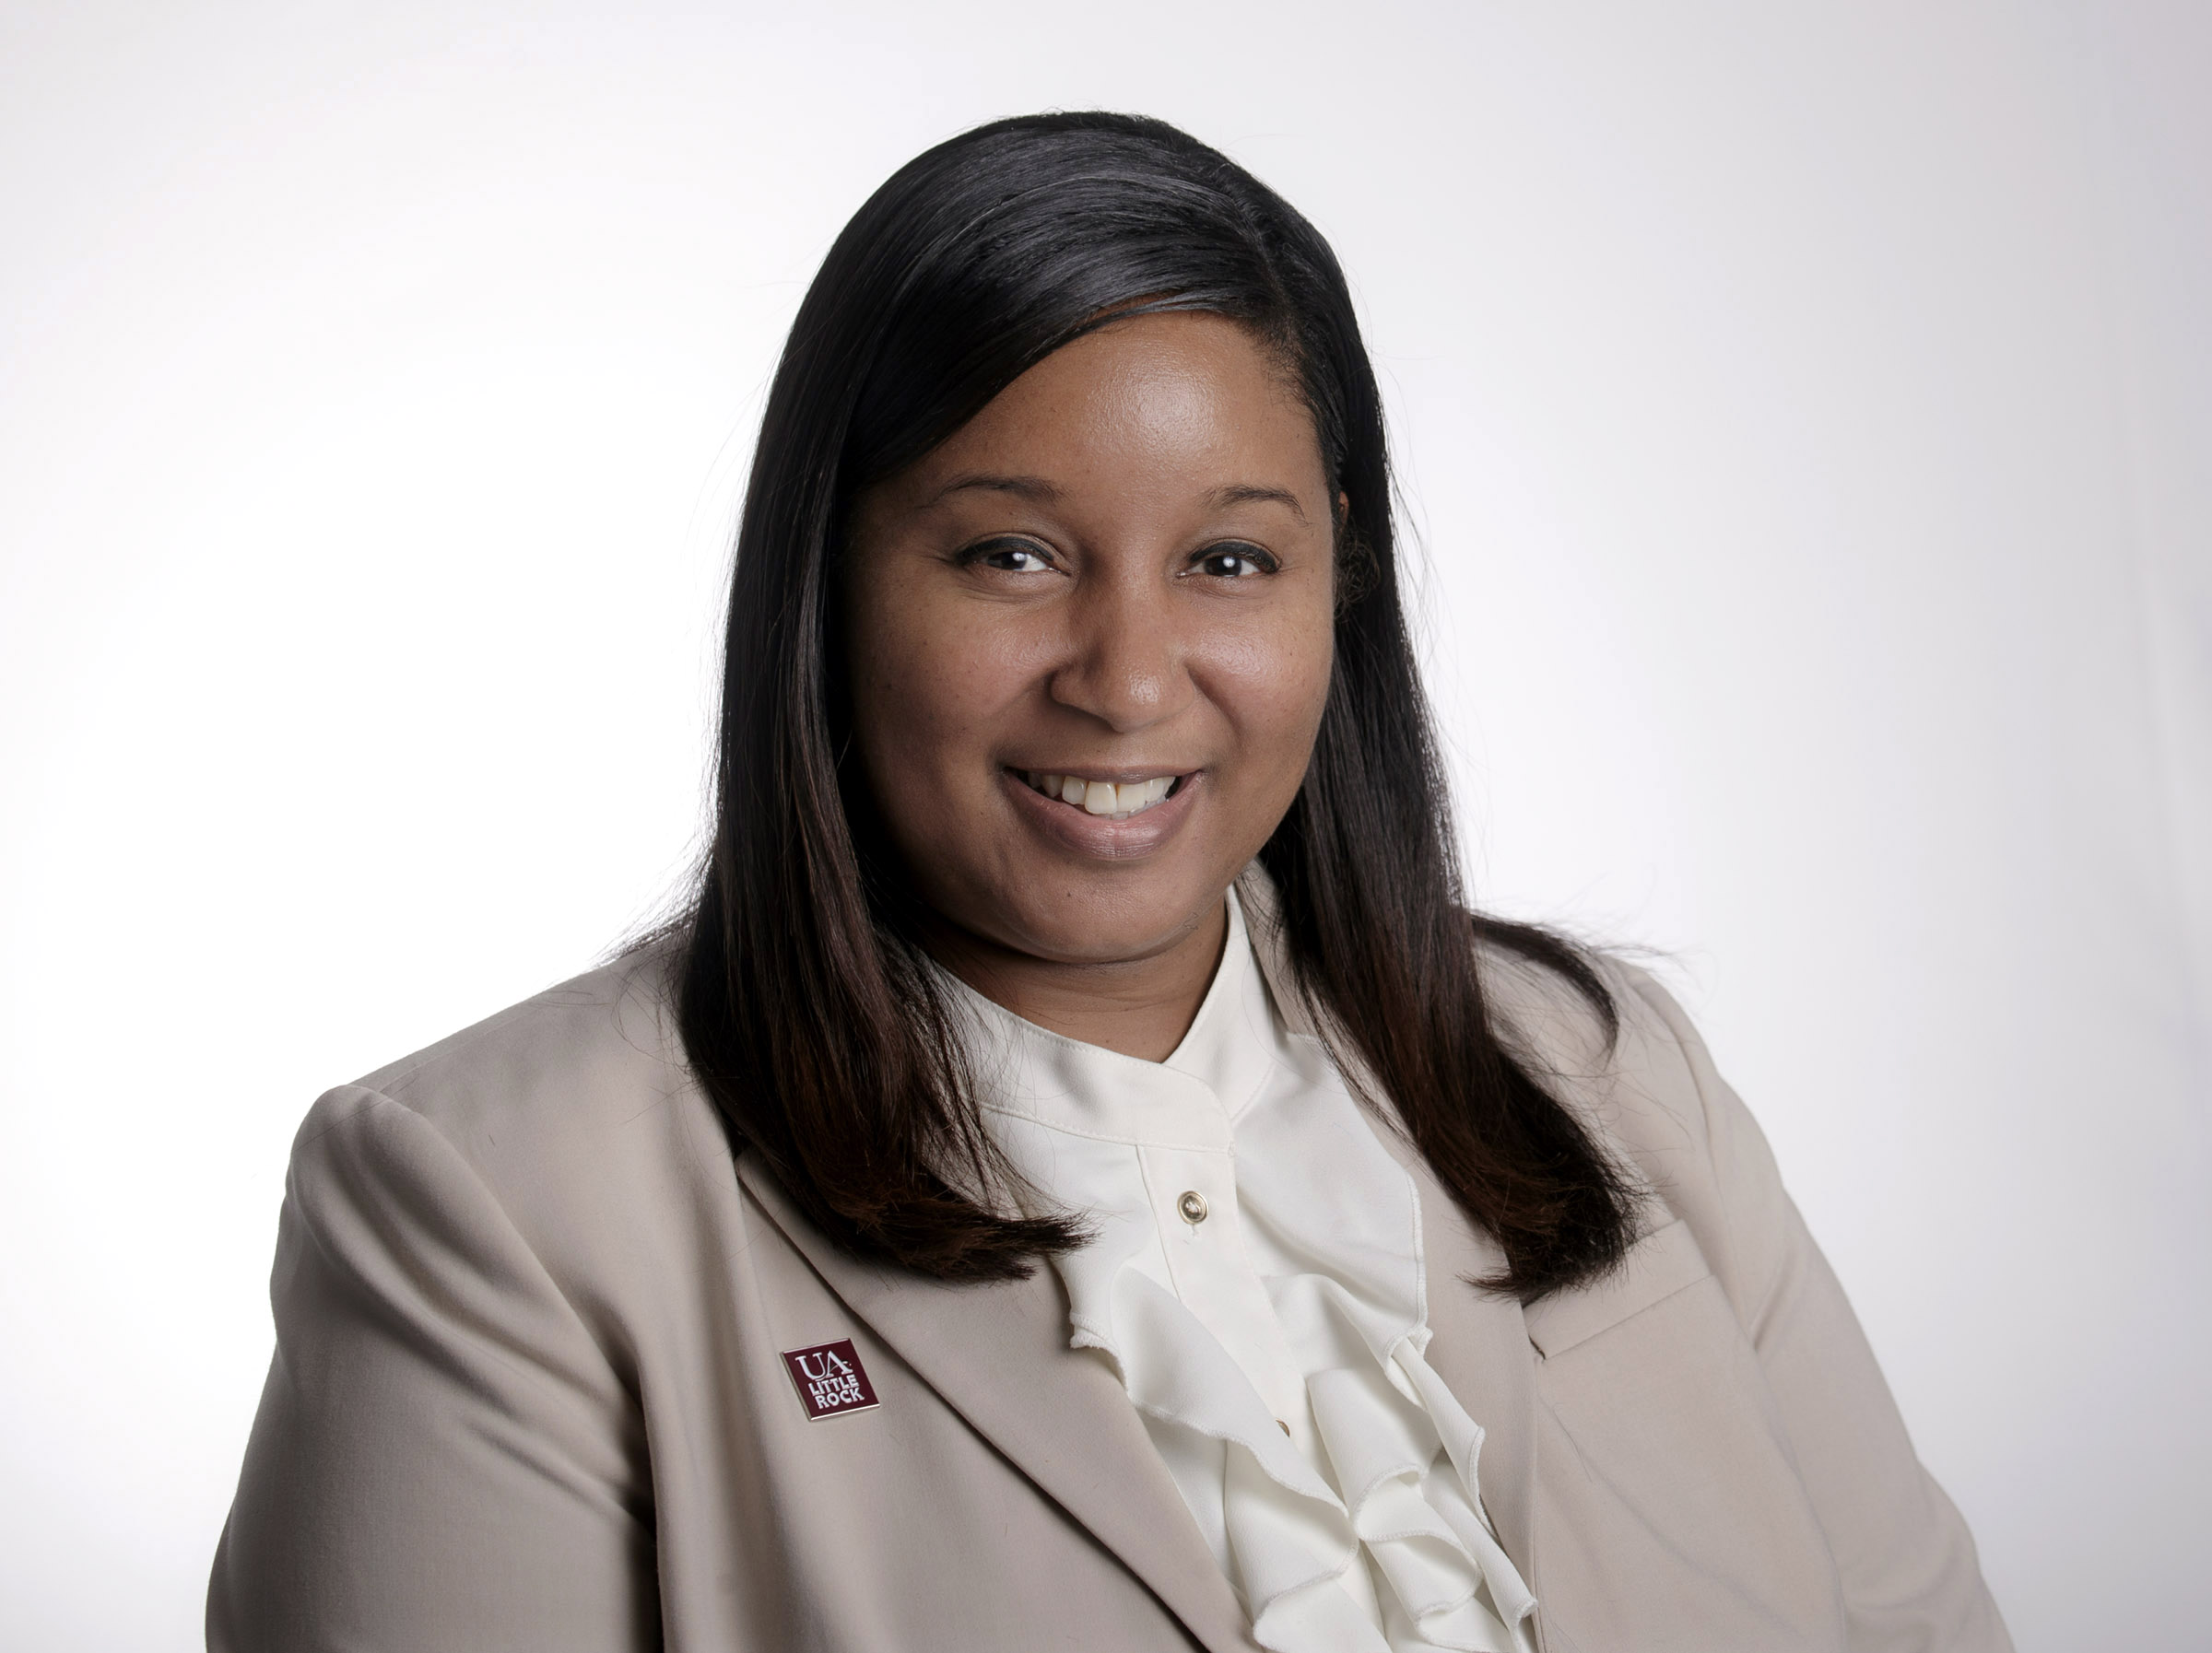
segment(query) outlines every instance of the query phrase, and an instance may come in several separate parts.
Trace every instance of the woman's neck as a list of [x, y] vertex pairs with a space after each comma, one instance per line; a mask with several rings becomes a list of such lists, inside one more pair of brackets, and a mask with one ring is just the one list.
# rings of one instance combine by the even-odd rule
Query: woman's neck
[[1152, 954], [1128, 960], [1065, 962], [1040, 958], [947, 925], [932, 926], [922, 940], [932, 957], [975, 991], [1024, 1020], [1066, 1038], [1147, 1061], [1159, 1061], [1173, 1052], [1191, 1026], [1219, 966], [1228, 933], [1227, 903], [1222, 900], [1184, 933]]

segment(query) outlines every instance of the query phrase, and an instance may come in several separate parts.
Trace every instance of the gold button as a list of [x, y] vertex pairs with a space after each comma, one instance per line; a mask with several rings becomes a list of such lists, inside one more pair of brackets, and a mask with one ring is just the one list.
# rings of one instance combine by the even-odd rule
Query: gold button
[[1179, 1213], [1186, 1223], [1194, 1225], [1204, 1221], [1208, 1213], [1207, 1202], [1197, 1190], [1187, 1190], [1181, 1195], [1177, 1202]]
[[1278, 1426], [1288, 1437], [1290, 1434], [1290, 1428], [1286, 1421], [1277, 1418]]

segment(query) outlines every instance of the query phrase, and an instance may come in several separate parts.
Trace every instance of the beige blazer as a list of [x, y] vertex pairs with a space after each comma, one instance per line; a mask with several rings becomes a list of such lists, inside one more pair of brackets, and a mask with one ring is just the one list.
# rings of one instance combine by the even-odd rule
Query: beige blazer
[[[1049, 1267], [1017, 1284], [951, 1287], [842, 1254], [725, 1135], [687, 1070], [649, 958], [581, 977], [317, 1102], [294, 1144], [272, 1285], [278, 1344], [210, 1585], [206, 1640], [215, 1653], [619, 1653], [663, 1647], [682, 1653], [1251, 1649], [1245, 1617], [1113, 1375], [1069, 1343], [1063, 1289]], [[1846, 1299], [1783, 1189], [1764, 1140], [1672, 1000], [1645, 976], [1617, 970], [1626, 1025], [1614, 1060], [1597, 1061], [1593, 1018], [1548, 979], [1498, 959], [1494, 983], [1520, 1038], [1652, 1186], [1647, 1231], [1619, 1275], [1526, 1308], [1465, 1285], [1500, 1260], [1402, 1143], [1421, 1190], [1435, 1367], [1487, 1431], [1479, 1483], [1502, 1542], [1538, 1598], [1537, 1634], [1547, 1653], [2009, 1648], [1959, 1515], [1922, 1468]], [[878, 1404], [810, 1421], [782, 1353], [851, 1340]], [[1247, 877], [1244, 897], [1270, 981], [1284, 979], [1265, 883]]]

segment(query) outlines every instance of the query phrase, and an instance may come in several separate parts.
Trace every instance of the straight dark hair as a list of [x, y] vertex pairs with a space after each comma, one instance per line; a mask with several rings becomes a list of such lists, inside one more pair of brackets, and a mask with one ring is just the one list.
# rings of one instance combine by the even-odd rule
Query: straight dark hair
[[1606, 1271], [1625, 1254], [1633, 1207], [1630, 1188], [1585, 1128], [1500, 1036], [1485, 991], [1478, 942], [1553, 970], [1588, 1001], [1610, 1039], [1617, 1009], [1588, 959], [1549, 932], [1472, 914], [1463, 902], [1442, 774], [1399, 599], [1382, 404], [1342, 273], [1324, 238], [1288, 204], [1225, 157], [1161, 121], [1097, 112], [1029, 116], [979, 127], [932, 148], [892, 175], [840, 234], [803, 302], [771, 387], [737, 534], [723, 685], [713, 836], [694, 903], [679, 925], [679, 1023], [689, 1060], [739, 1151], [757, 1154], [811, 1219], [843, 1245], [949, 1281], [1026, 1274], [1040, 1254], [1083, 1243], [1081, 1214], [1019, 1214], [1008, 1169], [983, 1133], [973, 1084], [850, 745], [836, 563], [855, 494], [932, 450], [1031, 365], [1107, 321], [1159, 311], [1214, 311], [1249, 328], [1295, 375], [1313, 416], [1333, 492], [1344, 494], [1334, 674], [1307, 778], [1259, 858], [1276, 884], [1297, 989], [1351, 1073], [1360, 1068], [1469, 1218], [1499, 1241], [1507, 1266], [1488, 1286], [1529, 1299]]

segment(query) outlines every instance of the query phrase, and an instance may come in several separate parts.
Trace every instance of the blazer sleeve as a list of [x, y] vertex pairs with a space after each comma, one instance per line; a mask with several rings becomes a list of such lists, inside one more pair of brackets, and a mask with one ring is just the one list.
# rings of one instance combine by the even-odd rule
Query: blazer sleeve
[[350, 1086], [326, 1095], [311, 1113], [293, 1148], [272, 1286], [277, 1345], [211, 1579], [206, 1635], [211, 1653], [582, 1653], [659, 1647], [653, 1542], [637, 1406], [611, 1360], [464, 1155], [422, 1115], [375, 1092]]
[[1864, 1653], [2011, 1653], [2012, 1643], [1980, 1573], [1974, 1542], [1956, 1507], [1918, 1460], [1896, 1404], [1841, 1285], [1784, 1189], [1769, 1145], [1744, 1103], [1719, 1075], [1705, 1045], [1677, 1003], [1652, 979], [1637, 973], [1634, 991], [1663, 1021], [1686, 1060], [1701, 1110], [1712, 1169], [1712, 1204], [1694, 1227], [1763, 1367], [1802, 1477], [1841, 1577], [1850, 1649]]

